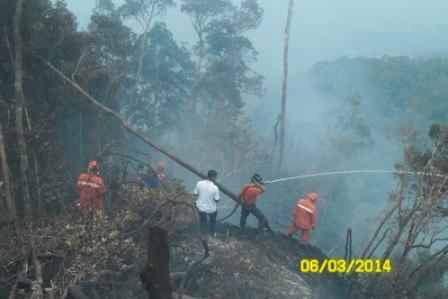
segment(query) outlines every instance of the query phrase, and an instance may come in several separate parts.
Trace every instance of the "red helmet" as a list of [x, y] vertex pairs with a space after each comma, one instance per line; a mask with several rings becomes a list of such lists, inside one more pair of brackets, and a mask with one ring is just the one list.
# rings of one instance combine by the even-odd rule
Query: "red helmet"
[[87, 170], [90, 171], [96, 169], [98, 169], [99, 163], [95, 160], [93, 160], [89, 162], [88, 165]]
[[317, 199], [318, 198], [318, 194], [313, 192], [312, 193], [308, 193], [307, 196], [307, 198], [313, 201]]

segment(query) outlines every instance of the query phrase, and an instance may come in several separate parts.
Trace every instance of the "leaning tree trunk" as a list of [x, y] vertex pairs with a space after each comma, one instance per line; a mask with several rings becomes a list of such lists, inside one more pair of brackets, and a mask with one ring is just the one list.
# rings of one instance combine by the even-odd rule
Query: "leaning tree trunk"
[[5, 140], [1, 123], [0, 125], [0, 157], [1, 171], [3, 179], [5, 192], [6, 206], [8, 216], [9, 220], [14, 220], [16, 216], [15, 206], [14, 202], [9, 173], [9, 169], [7, 159], [5, 145]]
[[[128, 124], [122, 116], [116, 112], [105, 106], [99, 102], [80, 87], [77, 83], [70, 79], [66, 76], [60, 71], [48, 62], [42, 59], [43, 63], [45, 63], [51, 70], [85, 97], [94, 109], [101, 111], [110, 116], [123, 128], [129, 132], [130, 134], [135, 136], [151, 147], [160, 152], [174, 161], [191, 172], [202, 178], [207, 179], [207, 175], [199, 170], [193, 166], [167, 150], [154, 142], [148, 138], [140, 131], [138, 131]], [[225, 194], [238, 203], [239, 199], [238, 196], [221, 184], [215, 181], [215, 185]]]
[[289, 0], [287, 18], [285, 29], [284, 43], [283, 64], [283, 76], [282, 89], [281, 106], [281, 110], [279, 118], [279, 127], [280, 132], [279, 137], [279, 147], [277, 171], [281, 175], [283, 165], [284, 149], [285, 142], [286, 120], [286, 105], [287, 87], [288, 65], [288, 59], [289, 37], [290, 29], [294, 0]]
[[23, 118], [23, 113], [25, 102], [22, 85], [23, 77], [23, 67], [21, 28], [23, 5], [23, 0], [17, 0], [13, 24], [14, 24], [14, 48], [15, 52], [14, 69], [15, 78], [14, 83], [15, 113], [15, 122], [20, 162], [20, 188], [24, 206], [24, 213], [25, 217], [31, 216], [31, 200], [27, 175], [28, 167], [28, 162], [27, 147], [24, 135]]
[[[71, 80], [51, 64], [41, 58], [44, 63], [56, 74], [68, 83], [86, 98], [92, 106], [94, 108], [101, 111], [110, 116], [123, 128], [131, 134], [142, 140], [145, 143], [171, 159], [191, 172], [202, 178], [207, 179], [207, 175], [203, 173], [191, 165], [172, 153], [158, 145], [128, 124], [118, 113], [105, 106], [92, 97], [75, 82]], [[234, 209], [230, 215], [220, 220], [221, 221], [228, 218], [235, 212], [239, 205], [240, 201], [239, 197], [223, 185], [215, 181], [215, 184], [221, 191], [232, 199], [237, 203]], [[274, 233], [267, 222], [265, 222], [265, 226], [272, 235]]]

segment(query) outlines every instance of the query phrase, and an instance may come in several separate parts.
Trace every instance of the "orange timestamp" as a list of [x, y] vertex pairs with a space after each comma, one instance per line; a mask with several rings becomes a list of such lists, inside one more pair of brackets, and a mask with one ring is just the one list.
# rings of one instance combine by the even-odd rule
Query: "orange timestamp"
[[321, 274], [325, 272], [332, 273], [340, 273], [344, 274], [353, 273], [380, 273], [387, 272], [387, 273], [392, 271], [392, 265], [390, 259], [380, 260], [382, 259], [352, 259], [348, 261], [344, 259], [326, 259], [322, 260], [314, 259], [301, 259], [299, 262], [299, 271], [303, 273], [314, 273]]

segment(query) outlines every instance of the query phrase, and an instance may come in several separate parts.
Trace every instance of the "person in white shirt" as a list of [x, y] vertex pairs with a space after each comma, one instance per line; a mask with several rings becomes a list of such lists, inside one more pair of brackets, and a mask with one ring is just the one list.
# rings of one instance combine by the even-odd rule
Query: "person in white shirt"
[[196, 206], [199, 212], [200, 222], [200, 227], [202, 235], [206, 235], [207, 221], [207, 214], [210, 221], [209, 232], [212, 236], [216, 237], [216, 228], [217, 208], [216, 203], [220, 200], [219, 193], [219, 189], [214, 183], [218, 173], [214, 170], [209, 170], [207, 175], [208, 179], [199, 181], [196, 186], [193, 193], [199, 198], [196, 201]]

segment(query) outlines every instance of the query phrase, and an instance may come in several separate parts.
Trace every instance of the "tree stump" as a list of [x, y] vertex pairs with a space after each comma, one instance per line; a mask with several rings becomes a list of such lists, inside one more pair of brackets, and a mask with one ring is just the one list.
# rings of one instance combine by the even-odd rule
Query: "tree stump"
[[147, 259], [142, 269], [139, 274], [144, 288], [149, 292], [148, 298], [159, 298], [163, 299], [168, 298], [172, 299], [172, 289], [169, 268], [169, 244], [166, 230], [159, 227], [149, 227], [148, 230], [147, 255]]

